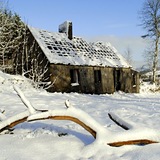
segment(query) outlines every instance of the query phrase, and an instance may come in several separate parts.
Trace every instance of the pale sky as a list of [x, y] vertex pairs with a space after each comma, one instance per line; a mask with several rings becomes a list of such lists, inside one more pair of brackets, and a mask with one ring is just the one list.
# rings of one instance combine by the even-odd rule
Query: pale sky
[[57, 32], [58, 30], [58, 25], [62, 23], [67, 20], [72, 21], [73, 25], [73, 35], [81, 37], [89, 41], [95, 41], [97, 40], [105, 42], [110, 42], [122, 55], [129, 47], [133, 55], [132, 56], [134, 61], [143, 61], [143, 56], [142, 56], [145, 46], [144, 40], [141, 39], [141, 35], [145, 34], [145, 32], [139, 25], [141, 22], [138, 13], [141, 9], [144, 2], [144, 0], [9, 0], [9, 8], [19, 14], [24, 22], [34, 27], [50, 31]]

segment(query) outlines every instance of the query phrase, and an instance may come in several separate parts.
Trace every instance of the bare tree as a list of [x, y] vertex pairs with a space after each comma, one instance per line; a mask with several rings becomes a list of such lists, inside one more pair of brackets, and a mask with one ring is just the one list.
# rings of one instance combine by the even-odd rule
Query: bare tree
[[40, 88], [41, 87], [45, 89], [47, 89], [53, 84], [50, 80], [49, 69], [49, 62], [46, 58], [42, 56], [42, 52], [39, 50], [39, 46], [37, 44], [36, 40], [30, 40], [30, 33], [26, 26], [25, 32], [24, 35], [23, 44], [22, 44], [20, 52], [15, 56], [15, 72], [16, 74], [20, 74], [30, 79], [31, 84], [36, 88]]
[[[40, 57], [39, 59], [40, 54], [38, 54], [37, 57], [31, 59], [31, 66], [29, 70], [28, 69], [26, 73], [23, 73], [24, 75], [27, 74], [30, 79], [33, 80], [33, 83], [32, 83], [35, 88], [37, 88], [41, 87], [47, 89], [49, 86], [50, 88], [51, 83], [48, 76], [46, 78], [45, 74], [46, 76], [47, 72], [49, 72], [49, 66], [48, 68], [49, 63], [48, 61], [44, 61], [44, 59], [41, 59], [39, 62]], [[26, 64], [27, 66], [27, 63]]]
[[49, 63], [46, 59], [46, 58], [42, 56], [40, 49], [37, 47], [39, 47], [36, 42], [31, 36], [30, 32], [26, 24], [22, 22], [20, 17], [16, 13], [12, 13], [8, 8], [7, 4], [2, 3], [2, 1], [0, 0], [0, 69], [6, 72], [14, 73], [23, 75], [31, 79], [33, 83], [32, 84], [36, 87], [41, 87], [39, 86], [46, 87], [44, 88], [51, 86], [48, 84], [51, 84], [49, 75], [49, 66], [48, 68]]
[[148, 33], [145, 35], [141, 37], [144, 38], [148, 37], [152, 39], [154, 43], [154, 47], [153, 52], [154, 53], [153, 58], [153, 67], [152, 65], [153, 77], [152, 82], [155, 83], [156, 81], [156, 73], [158, 62], [159, 45], [160, 31], [160, 0], [145, 0], [144, 4], [143, 5], [142, 9], [140, 13], [140, 17], [142, 22], [141, 24], [146, 31]]
[[149, 45], [144, 51], [143, 56], [146, 63], [145, 65], [147, 68], [148, 69], [151, 71], [153, 67], [152, 68], [154, 54], [154, 50], [153, 43], [150, 43], [153, 45]]
[[124, 53], [124, 56], [129, 63], [132, 64], [133, 63], [133, 59], [132, 54], [130, 47], [127, 47], [127, 48]]

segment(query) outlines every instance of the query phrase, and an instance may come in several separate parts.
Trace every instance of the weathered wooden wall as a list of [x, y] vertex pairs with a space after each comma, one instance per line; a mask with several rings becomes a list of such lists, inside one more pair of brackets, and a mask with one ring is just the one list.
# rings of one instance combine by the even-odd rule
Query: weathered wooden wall
[[115, 69], [111, 68], [105, 68], [105, 67], [101, 69], [102, 75], [102, 83], [103, 93], [113, 93], [115, 91], [114, 82], [113, 70]]
[[127, 93], [131, 92], [132, 90], [132, 84], [131, 81], [132, 83], [131, 77], [132, 79], [131, 70], [129, 69], [123, 69], [125, 68], [121, 69], [121, 90]]
[[120, 78], [121, 84], [121, 88], [120, 90], [125, 92], [128, 93], [139, 93], [139, 73], [135, 71], [131, 70], [133, 69], [126, 68], [122, 68], [121, 70], [120, 68], [120, 74], [121, 72]]
[[[115, 77], [114, 73], [115, 68], [106, 67], [102, 67], [82, 66], [75, 66], [59, 64], [51, 64], [50, 66], [51, 80], [53, 83], [53, 85], [51, 89], [50, 87], [50, 91], [55, 92], [55, 91], [62, 92], [71, 92], [90, 93], [94, 93], [98, 94], [105, 93], [112, 93], [116, 91]], [[139, 80], [138, 75], [135, 71], [134, 74], [134, 78], [136, 84], [133, 84], [133, 71], [129, 68], [125, 69], [118, 69], [120, 74], [119, 81], [120, 85], [119, 90], [129, 93], [135, 92], [135, 93], [139, 92], [139, 86], [138, 82]], [[79, 85], [72, 86], [71, 82], [71, 78], [70, 71], [72, 69], [78, 70], [79, 74]], [[101, 81], [96, 83], [95, 78], [94, 71], [100, 71], [101, 73]]]

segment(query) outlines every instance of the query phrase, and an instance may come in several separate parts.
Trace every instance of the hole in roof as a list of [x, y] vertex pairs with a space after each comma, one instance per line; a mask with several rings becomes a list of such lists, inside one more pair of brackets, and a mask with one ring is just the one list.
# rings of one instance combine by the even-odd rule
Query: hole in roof
[[56, 47], [52, 47], [56, 50], [58, 50], [58, 48]]
[[59, 44], [62, 45], [62, 43], [63, 42], [59, 41]]
[[48, 49], [52, 50], [52, 47], [51, 46], [47, 46], [48, 48]]

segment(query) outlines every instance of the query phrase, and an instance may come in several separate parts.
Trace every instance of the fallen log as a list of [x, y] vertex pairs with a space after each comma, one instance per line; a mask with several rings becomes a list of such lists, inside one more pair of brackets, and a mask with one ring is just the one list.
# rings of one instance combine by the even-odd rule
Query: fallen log
[[[48, 119], [55, 120], [69, 120], [74, 122], [78, 124], [84, 128], [86, 130], [96, 139], [97, 132], [78, 119], [74, 117], [68, 116], [51, 116], [44, 118], [45, 117], [34, 119], [32, 117], [32, 120], [28, 120], [29, 121], [35, 121]], [[138, 140], [134, 140], [122, 141], [107, 143], [107, 145], [114, 147], [118, 147], [126, 145], [146, 145], [154, 143], [159, 143], [156, 141], [145, 139], [140, 139]], [[11, 128], [17, 125], [26, 121], [27, 121], [28, 115], [27, 117], [25, 117], [14, 121], [10, 124], [3, 127], [5, 128], [1, 128], [0, 131], [1, 132], [6, 129]], [[36, 116], [36, 115], [37, 114], [33, 115]]]
[[[29, 110], [9, 118], [6, 118], [0, 122], [0, 132], [1, 132], [6, 129], [11, 128], [17, 125], [26, 121], [35, 121], [48, 119], [55, 120], [69, 120], [74, 122], [78, 124], [84, 128], [87, 131], [96, 139], [100, 139], [106, 137], [106, 138], [107, 139], [104, 139], [107, 143], [106, 144], [113, 147], [117, 147], [125, 145], [145, 145], [154, 143], [158, 143], [157, 141], [146, 139], [124, 140], [119, 140], [115, 142], [114, 141], [114, 137], [112, 137], [113, 142], [112, 143], [110, 139], [108, 143], [107, 138], [112, 135], [112, 133], [102, 126], [89, 115], [83, 111], [74, 107], [70, 105], [69, 101], [66, 101], [65, 104], [67, 108], [68, 109], [62, 110], [39, 110], [35, 109], [27, 99], [23, 93], [24, 92], [21, 92], [19, 88], [16, 88], [15, 90], [27, 108]], [[126, 130], [131, 128], [131, 126], [123, 121], [113, 114], [108, 114], [110, 118], [116, 122], [116, 123]]]

